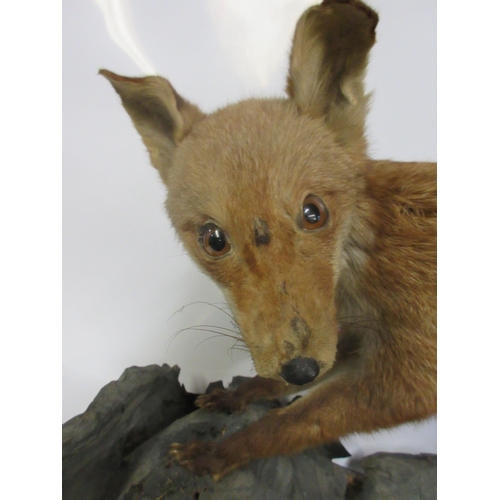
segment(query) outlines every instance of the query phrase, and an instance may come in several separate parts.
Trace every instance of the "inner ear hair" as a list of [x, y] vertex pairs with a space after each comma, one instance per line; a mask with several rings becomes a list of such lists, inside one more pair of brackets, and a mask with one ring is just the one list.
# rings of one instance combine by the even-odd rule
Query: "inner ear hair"
[[150, 155], [152, 165], [159, 170], [165, 182], [168, 177], [168, 170], [171, 164], [174, 149], [191, 131], [195, 123], [205, 116], [196, 105], [192, 104], [178, 94], [168, 80], [159, 76], [149, 76], [138, 78], [125, 77], [101, 68], [99, 74], [105, 77], [111, 84], [120, 97], [123, 105], [140, 135]]
[[344, 146], [351, 147], [361, 152], [366, 152], [365, 125], [369, 96], [365, 95], [364, 82], [369, 52], [375, 41], [375, 31], [378, 21], [378, 15], [371, 9], [357, 0], [325, 0], [322, 4], [309, 8], [301, 17], [296, 26], [290, 58], [289, 74], [287, 80], [287, 94], [295, 103], [300, 111], [325, 120], [336, 133], [338, 142]]

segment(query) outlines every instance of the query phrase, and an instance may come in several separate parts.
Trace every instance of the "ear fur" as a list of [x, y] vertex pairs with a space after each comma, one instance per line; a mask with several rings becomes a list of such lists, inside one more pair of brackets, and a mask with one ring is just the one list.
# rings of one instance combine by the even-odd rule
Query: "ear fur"
[[131, 78], [118, 75], [102, 68], [98, 73], [107, 78], [121, 98], [124, 107], [130, 116], [150, 155], [152, 165], [157, 168], [165, 181], [172, 161], [172, 156], [176, 146], [189, 134], [194, 124], [205, 116], [197, 107], [181, 97], [167, 80], [158, 76], [150, 76], [142, 78]]
[[287, 85], [287, 93], [301, 111], [316, 117], [322, 117], [337, 133], [338, 140], [341, 144], [355, 148], [359, 151], [366, 152], [366, 140], [364, 136], [364, 129], [368, 98], [365, 94], [363, 81], [368, 60], [368, 54], [375, 41], [375, 29], [378, 22], [378, 15], [371, 9], [357, 0], [324, 0], [321, 5], [314, 6], [304, 12], [297, 24], [293, 41]]

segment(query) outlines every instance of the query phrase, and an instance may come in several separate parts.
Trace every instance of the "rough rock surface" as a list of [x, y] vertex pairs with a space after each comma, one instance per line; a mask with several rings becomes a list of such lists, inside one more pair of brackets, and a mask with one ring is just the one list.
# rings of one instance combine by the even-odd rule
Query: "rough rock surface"
[[437, 498], [437, 456], [428, 454], [415, 455], [383, 453], [377, 453], [361, 460], [361, 464], [365, 471], [365, 477], [362, 483], [361, 491], [356, 500], [432, 500]]
[[[332, 456], [347, 456], [341, 444], [313, 449], [291, 457], [275, 457], [252, 462], [248, 467], [233, 472], [216, 484], [209, 476], [198, 477], [181, 467], [169, 463], [168, 456], [169, 445], [174, 442], [186, 442], [193, 439], [220, 440], [260, 418], [277, 403], [263, 402], [251, 405], [245, 412], [229, 415], [195, 410], [193, 403], [195, 396], [187, 393], [178, 381], [179, 368], [165, 365], [128, 368], [118, 381], [112, 382], [103, 388], [84, 414], [77, 416], [63, 425], [63, 500], [157, 500], [170, 499], [233, 500], [335, 499], [384, 500], [417, 498], [424, 500], [436, 498], [436, 457], [386, 454], [378, 454], [367, 457], [361, 463], [367, 475], [350, 475], [349, 471], [331, 463]], [[231, 385], [238, 385], [242, 379], [237, 377]]]
[[98, 394], [84, 414], [75, 417], [64, 424], [62, 431], [63, 487], [63, 498], [84, 500], [117, 498], [115, 493], [125, 478], [123, 474], [123, 460], [133, 450], [163, 429], [194, 409], [194, 397], [186, 392], [178, 381], [179, 368], [154, 365], [142, 368], [132, 367], [127, 369], [118, 380], [107, 384]]

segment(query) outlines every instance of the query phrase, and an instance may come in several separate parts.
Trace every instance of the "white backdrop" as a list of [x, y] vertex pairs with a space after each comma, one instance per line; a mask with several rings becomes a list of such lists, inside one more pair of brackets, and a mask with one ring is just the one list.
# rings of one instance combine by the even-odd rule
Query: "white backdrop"
[[[227, 383], [235, 374], [251, 375], [251, 362], [243, 352], [230, 350], [233, 341], [196, 330], [177, 331], [197, 325], [228, 326], [228, 318], [208, 304], [223, 300], [217, 288], [193, 266], [176, 240], [163, 209], [165, 191], [154, 169], [149, 165], [144, 146], [108, 82], [96, 75], [99, 67], [135, 77], [146, 73], [111, 40], [101, 9], [93, 0], [63, 2], [63, 416], [63, 422], [84, 411], [102, 386], [121, 375], [126, 366], [169, 363], [181, 366], [180, 380], [191, 392], [202, 392], [209, 381], [222, 379]], [[282, 95], [289, 47], [295, 21], [305, 7], [318, 2], [306, 0], [131, 0], [128, 6], [132, 31], [150, 65], [157, 73], [167, 77], [183, 96], [208, 111], [244, 97]], [[374, 91], [368, 132], [372, 157], [402, 160], [436, 160], [436, 1], [432, 0], [371, 0], [370, 5], [379, 12], [378, 41], [373, 50], [367, 78], [367, 88]], [[379, 450], [410, 452], [436, 452], [436, 420], [418, 425], [411, 425], [372, 436], [352, 436], [343, 442], [355, 457]]]

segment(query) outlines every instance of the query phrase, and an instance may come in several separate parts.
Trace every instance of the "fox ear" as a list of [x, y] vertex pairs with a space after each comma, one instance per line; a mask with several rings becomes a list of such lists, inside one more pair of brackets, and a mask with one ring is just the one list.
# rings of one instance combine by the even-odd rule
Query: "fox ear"
[[368, 54], [375, 41], [375, 29], [378, 22], [378, 15], [359, 0], [324, 0], [322, 4], [310, 8], [304, 12], [297, 24], [293, 41], [287, 85], [287, 93], [301, 111], [323, 119], [336, 131], [339, 143], [366, 152], [366, 145], [364, 130], [368, 99], [365, 94], [363, 81], [368, 60]]
[[198, 108], [181, 97], [167, 80], [158, 76], [150, 76], [142, 78], [131, 78], [118, 75], [102, 68], [98, 73], [108, 79], [122, 100], [123, 105], [130, 116], [149, 153], [152, 165], [159, 170], [162, 178], [166, 181], [175, 148], [190, 132], [194, 124], [203, 118], [204, 114]]

